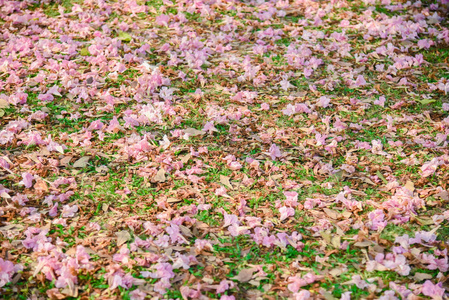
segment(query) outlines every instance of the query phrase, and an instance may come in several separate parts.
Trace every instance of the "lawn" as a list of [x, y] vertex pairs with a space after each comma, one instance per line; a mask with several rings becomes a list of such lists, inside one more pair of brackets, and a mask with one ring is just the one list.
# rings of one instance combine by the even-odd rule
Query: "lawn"
[[344, 0], [320, 1], [150, 0], [0, 1], [0, 299], [302, 299], [446, 299], [449, 295], [448, 270], [449, 226], [449, 50], [448, 1]]

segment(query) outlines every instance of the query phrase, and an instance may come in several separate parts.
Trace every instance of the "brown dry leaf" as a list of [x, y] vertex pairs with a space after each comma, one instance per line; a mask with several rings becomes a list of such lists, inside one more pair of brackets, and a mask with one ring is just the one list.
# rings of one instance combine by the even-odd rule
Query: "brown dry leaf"
[[372, 180], [366, 177], [363, 177], [359, 179], [363, 180], [362, 181], [371, 185], [376, 185]]
[[8, 108], [10, 105], [8, 101], [2, 98], [0, 98], [0, 108]]
[[165, 171], [162, 167], [161, 169], [159, 169], [155, 176], [152, 179], [153, 182], [159, 182], [161, 183], [166, 181]]
[[116, 233], [117, 239], [117, 246], [119, 247], [125, 243], [132, 238], [128, 231], [120, 231]]
[[346, 219], [350, 218], [352, 214], [352, 213], [348, 211], [344, 211], [341, 215]]
[[37, 180], [36, 178], [36, 183], [34, 184], [34, 188], [35, 190], [39, 190], [43, 192], [48, 192], [48, 188], [46, 182], [38, 178]]
[[70, 288], [70, 285], [65, 288], [61, 290], [61, 293], [66, 295], [70, 297], [76, 297], [74, 298], [78, 297], [78, 288], [76, 286], [72, 288]]
[[337, 236], [332, 237], [331, 242], [331, 243], [335, 248], [339, 249], [341, 246], [341, 237], [337, 235]]
[[331, 243], [331, 233], [328, 231], [321, 231], [320, 234], [327, 243]]
[[185, 155], [181, 158], [182, 163], [185, 164], [190, 160], [191, 156], [191, 154], [189, 153]]
[[230, 178], [226, 176], [222, 175], [220, 175], [220, 183], [221, 183], [232, 190], [233, 188], [232, 184], [230, 182]]
[[414, 184], [413, 182], [409, 181], [407, 181], [404, 187], [408, 190], [412, 192], [414, 192], [415, 189]]
[[415, 273], [414, 278], [417, 281], [421, 281], [431, 279], [434, 277], [430, 274], [425, 273], [421, 273], [417, 272], [419, 273]]
[[253, 275], [256, 270], [255, 268], [250, 268], [248, 269], [242, 269], [237, 276], [235, 276], [232, 278], [230, 279], [236, 280], [242, 283], [250, 281], [252, 279]]
[[422, 217], [415, 217], [416, 221], [421, 225], [425, 226], [426, 225], [430, 225], [434, 224], [433, 218], [432, 220], [430, 217], [424, 216]]
[[335, 268], [329, 271], [330, 276], [331, 274], [334, 277], [340, 276], [344, 271], [342, 268]]
[[90, 159], [90, 156], [84, 156], [79, 159], [73, 164], [73, 168], [83, 168], [87, 166]]
[[371, 241], [364, 241], [362, 242], [358, 242], [354, 243], [354, 246], [362, 248], [365, 247], [367, 247], [373, 244]]
[[11, 197], [8, 193], [4, 192], [3, 191], [0, 195], [2, 198], [6, 199], [10, 199]]
[[329, 292], [321, 288], [320, 290], [320, 294], [325, 298], [323, 299], [330, 300], [334, 300], [338, 299], [336, 298]]
[[330, 209], [327, 208], [323, 208], [323, 209], [327, 216], [328, 216], [333, 219], [338, 219], [338, 218], [340, 215], [337, 211]]
[[442, 191], [435, 195], [436, 196], [437, 196], [446, 201], [449, 201], [449, 193], [445, 190]]
[[56, 288], [54, 288], [46, 291], [48, 297], [52, 300], [56, 300], [65, 299], [67, 296], [59, 292], [60, 291]]
[[168, 198], [167, 201], [169, 203], [177, 203], [182, 201], [182, 199], [176, 198]]
[[100, 173], [101, 174], [106, 174], [109, 170], [110, 169], [106, 166], [104, 165], [100, 165], [102, 166], [99, 166], [95, 168], [96, 172]]
[[192, 128], [188, 128], [183, 131], [193, 137], [200, 135], [204, 135], [206, 132]]
[[70, 162], [73, 157], [74, 156], [66, 156], [60, 160], [60, 164], [64, 166], [70, 165], [69, 164]]
[[193, 236], [192, 231], [187, 227], [183, 225], [179, 225], [179, 229], [180, 228], [182, 233], [184, 234], [182, 235], [189, 237], [189, 238]]

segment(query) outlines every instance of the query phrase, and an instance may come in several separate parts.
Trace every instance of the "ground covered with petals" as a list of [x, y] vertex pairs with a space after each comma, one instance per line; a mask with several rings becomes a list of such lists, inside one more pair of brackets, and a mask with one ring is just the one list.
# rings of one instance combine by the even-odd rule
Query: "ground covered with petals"
[[443, 299], [448, 288], [449, 184], [449, 33], [447, 22], [448, 1], [342, 0], [321, 1], [125, 0], [0, 1], [0, 294], [2, 299], [434, 299]]

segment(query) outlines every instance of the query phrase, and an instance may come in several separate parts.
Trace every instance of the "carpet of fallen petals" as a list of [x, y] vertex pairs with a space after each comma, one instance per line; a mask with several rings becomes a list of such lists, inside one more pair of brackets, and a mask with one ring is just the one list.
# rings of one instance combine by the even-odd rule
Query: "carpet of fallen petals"
[[5, 299], [345, 299], [445, 299], [449, 294], [448, 252], [449, 244], [449, 59], [448, 0], [421, 1], [389, 0], [248, 0], [56, 0], [0, 1], [0, 298]]

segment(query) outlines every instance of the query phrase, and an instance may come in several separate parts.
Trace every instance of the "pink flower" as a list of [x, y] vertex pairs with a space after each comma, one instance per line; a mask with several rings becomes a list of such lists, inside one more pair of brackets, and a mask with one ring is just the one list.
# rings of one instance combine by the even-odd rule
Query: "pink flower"
[[233, 287], [234, 286], [234, 282], [226, 280], [222, 280], [218, 286], [216, 291], [217, 295], [219, 293], [223, 293], [227, 290]]
[[1, 259], [0, 257], [0, 288], [4, 286], [11, 281], [12, 277], [13, 274], [19, 270], [21, 270], [21, 266], [19, 265], [14, 266], [14, 264], [10, 261]]
[[442, 109], [445, 111], [449, 111], [449, 103], [443, 103], [442, 105]]
[[384, 220], [385, 216], [383, 210], [378, 209], [368, 214], [368, 218], [370, 219], [369, 224], [371, 230], [377, 230], [385, 228], [387, 224], [387, 221]]
[[323, 96], [321, 97], [320, 97], [317, 103], [318, 106], [325, 108], [329, 106], [330, 102], [331, 99], [327, 97]]
[[225, 211], [224, 216], [224, 222], [223, 227], [226, 227], [234, 224], [238, 225], [239, 223], [238, 218], [237, 216], [232, 214], [227, 214]]
[[440, 158], [434, 158], [429, 162], [424, 163], [422, 167], [421, 166], [422, 176], [424, 177], [428, 177], [435, 173], [438, 167], [441, 163], [439, 159]]
[[218, 131], [214, 126], [213, 122], [206, 122], [202, 130], [203, 131], [210, 133], [208, 134], [213, 134], [213, 132], [218, 132]]
[[280, 217], [280, 221], [282, 221], [288, 218], [289, 217], [294, 216], [295, 212], [295, 210], [293, 208], [284, 206], [280, 208], [279, 211], [281, 215]]
[[293, 115], [296, 111], [294, 106], [292, 104], [288, 104], [284, 110], [282, 110], [282, 113], [285, 115], [289, 116]]
[[69, 217], [73, 217], [78, 210], [78, 206], [76, 205], [71, 206], [69, 205], [65, 205], [64, 207], [63, 205], [62, 216], [62, 217], [66, 217], [65, 218]]
[[299, 274], [295, 276], [290, 276], [288, 279], [289, 283], [287, 287], [291, 292], [296, 293], [298, 292], [301, 287], [305, 286], [314, 282], [320, 278], [316, 276], [312, 273], [308, 273], [303, 276], [299, 275]]
[[307, 290], [302, 290], [297, 293], [296, 293], [293, 295], [295, 300], [306, 300], [310, 299], [311, 295], [311, 293]]
[[162, 14], [156, 17], [156, 23], [159, 25], [168, 26], [168, 21], [169, 23], [170, 17], [168, 15]]
[[270, 154], [272, 160], [275, 160], [277, 158], [282, 157], [282, 156], [281, 152], [279, 148], [276, 144], [272, 144], [269, 150], [269, 154]]
[[144, 300], [146, 296], [146, 293], [138, 289], [135, 290], [129, 293], [130, 299], [133, 300]]
[[23, 185], [27, 188], [31, 188], [33, 185], [34, 176], [27, 172], [23, 172], [25, 173], [22, 173], [22, 178], [23, 178], [21, 182], [19, 183], [25, 184]]
[[420, 49], [424, 49], [422, 48], [429, 49], [434, 43], [434, 42], [428, 39], [421, 39], [423, 40], [419, 40], [417, 44]]
[[161, 294], [166, 294], [167, 290], [168, 289], [172, 286], [171, 285], [170, 281], [166, 278], [162, 278], [161, 280], [154, 285], [154, 290], [157, 292]]
[[359, 75], [353, 85], [354, 87], [358, 87], [366, 85], [367, 83], [363, 76], [361, 75]]
[[378, 97], [380, 98], [374, 101], [375, 106], [376, 105], [380, 105], [378, 106], [384, 107], [385, 105], [386, 98], [384, 96], [380, 96], [382, 97]]
[[443, 297], [445, 290], [446, 289], [442, 288], [442, 283], [434, 284], [429, 280], [426, 280], [422, 287], [422, 293], [426, 296], [430, 297], [433, 299], [443, 299]]
[[286, 205], [292, 207], [296, 207], [298, 204], [298, 193], [293, 191], [289, 192], [284, 192], [284, 196], [286, 197], [285, 204]]
[[227, 195], [226, 190], [224, 187], [221, 187], [215, 190], [215, 195], [220, 196], [229, 197], [229, 195]]

